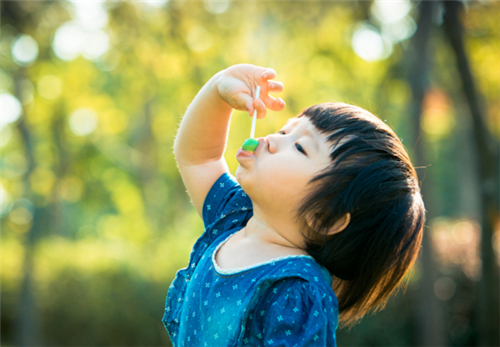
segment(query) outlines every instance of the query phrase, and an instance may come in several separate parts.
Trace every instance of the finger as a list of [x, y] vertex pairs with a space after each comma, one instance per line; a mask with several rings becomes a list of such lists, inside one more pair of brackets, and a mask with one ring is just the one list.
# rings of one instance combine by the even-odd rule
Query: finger
[[282, 92], [284, 88], [284, 86], [282, 82], [276, 81], [271, 81], [273, 82], [268, 82], [267, 86], [268, 88], [268, 92]]
[[286, 105], [286, 103], [280, 98], [276, 98], [278, 99], [275, 99], [270, 109], [272, 109], [274, 111], [280, 111], [284, 109]]
[[267, 109], [266, 106], [262, 100], [258, 99], [255, 99], [253, 105], [254, 107], [257, 111], [257, 118], [260, 119], [261, 119], [265, 117], [267, 113]]
[[264, 99], [263, 101], [267, 108], [272, 110], [275, 111], [281, 111], [285, 106], [285, 102], [280, 98], [275, 98], [271, 96], [267, 95]]
[[276, 72], [271, 68], [266, 68], [262, 74], [261, 73], [261, 78], [265, 81], [276, 78]]
[[252, 113], [253, 114], [254, 109], [252, 96], [249, 95], [245, 93], [237, 93], [239, 94], [235, 95], [233, 99], [235, 104], [233, 107], [234, 108], [241, 111], [247, 111], [251, 117]]

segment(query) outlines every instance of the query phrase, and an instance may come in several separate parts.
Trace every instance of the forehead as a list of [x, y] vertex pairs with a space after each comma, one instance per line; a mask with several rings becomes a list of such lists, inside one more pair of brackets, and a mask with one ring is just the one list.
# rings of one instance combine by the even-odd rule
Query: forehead
[[295, 124], [299, 122], [300, 122], [301, 118], [307, 118], [305, 117], [301, 117], [300, 119], [297, 115], [296, 117], [290, 118], [286, 121], [285, 125], [291, 124]]
[[325, 136], [319, 132], [308, 117], [303, 116], [301, 117], [294, 117], [287, 120], [285, 126], [290, 126], [294, 128], [297, 128], [305, 132], [305, 134], [310, 136], [314, 139], [318, 140], [318, 143], [327, 141]]
[[289, 126], [295, 128], [304, 133], [310, 140], [312, 145], [311, 148], [314, 149], [317, 154], [326, 158], [329, 157], [331, 149], [332, 144], [327, 142], [327, 135], [321, 133], [316, 129], [311, 121], [308, 117], [303, 116], [299, 117], [294, 117], [287, 120], [285, 126]]

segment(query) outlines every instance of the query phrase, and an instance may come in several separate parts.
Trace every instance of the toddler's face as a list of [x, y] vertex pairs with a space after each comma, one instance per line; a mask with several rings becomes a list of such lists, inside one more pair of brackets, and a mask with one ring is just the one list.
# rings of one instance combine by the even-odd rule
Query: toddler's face
[[327, 136], [319, 133], [308, 118], [304, 116], [299, 118], [291, 118], [283, 128], [278, 132], [259, 139], [259, 145], [254, 154], [239, 151], [236, 158], [240, 164], [236, 172], [236, 178], [242, 187], [255, 204], [267, 212], [280, 214], [287, 213], [293, 213], [307, 193], [308, 183], [311, 178], [331, 164], [329, 156], [331, 145], [325, 141]]

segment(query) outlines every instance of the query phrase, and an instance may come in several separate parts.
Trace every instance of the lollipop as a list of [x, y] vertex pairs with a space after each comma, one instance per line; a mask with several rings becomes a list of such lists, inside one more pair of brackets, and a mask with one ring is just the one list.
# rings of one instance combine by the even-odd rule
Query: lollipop
[[[252, 122], [250, 138], [246, 139], [242, 145], [242, 149], [245, 151], [253, 154], [258, 146], [259, 142], [258, 140], [254, 138], [255, 130], [257, 115], [257, 111], [255, 108], [254, 111]], [[257, 86], [255, 99], [259, 98], [260, 90], [260, 86]]]

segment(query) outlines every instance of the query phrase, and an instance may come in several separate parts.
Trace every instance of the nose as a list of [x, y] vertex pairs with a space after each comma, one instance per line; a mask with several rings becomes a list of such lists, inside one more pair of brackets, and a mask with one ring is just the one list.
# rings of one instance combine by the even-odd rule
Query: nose
[[271, 134], [267, 136], [266, 137], [265, 139], [268, 144], [268, 147], [269, 153], [273, 154], [277, 152], [278, 151], [279, 141], [277, 137], [282, 135]]

